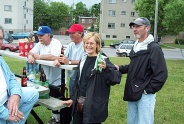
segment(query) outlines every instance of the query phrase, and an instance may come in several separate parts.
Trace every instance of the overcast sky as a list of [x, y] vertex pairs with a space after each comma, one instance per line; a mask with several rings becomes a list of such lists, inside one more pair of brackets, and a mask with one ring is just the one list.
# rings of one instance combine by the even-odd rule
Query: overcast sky
[[95, 4], [99, 3], [102, 1], [100, 0], [50, 0], [53, 1], [62, 2], [70, 6], [73, 4], [74, 1], [74, 5], [75, 4], [79, 2], [83, 2], [81, 3], [86, 4], [87, 9], [88, 8]]

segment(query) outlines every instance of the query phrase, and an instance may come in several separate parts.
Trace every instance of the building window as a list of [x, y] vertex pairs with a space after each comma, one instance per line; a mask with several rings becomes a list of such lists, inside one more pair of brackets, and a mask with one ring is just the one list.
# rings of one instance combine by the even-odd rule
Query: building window
[[126, 11], [121, 11], [121, 15], [126, 15]]
[[109, 10], [109, 16], [115, 16], [115, 11], [113, 10]]
[[131, 16], [135, 16], [135, 12], [131, 12]]
[[115, 29], [115, 23], [108, 23], [108, 28], [111, 29]]
[[122, 0], [122, 2], [126, 2], [126, 0]]
[[117, 35], [114, 35], [111, 37], [116, 38], [117, 38]]
[[10, 5], [4, 5], [4, 11], [12, 11], [12, 6]]
[[26, 20], [26, 24], [28, 24], [28, 20]]
[[126, 39], [130, 39], [130, 36], [126, 36]]
[[116, 3], [116, 0], [109, 0], [109, 3]]
[[110, 38], [110, 35], [106, 35], [106, 38]]
[[82, 23], [85, 23], [85, 19], [82, 19]]
[[10, 18], [5, 18], [5, 24], [11, 24], [12, 23], [12, 19]]
[[89, 23], [92, 23], [92, 19], [89, 19]]
[[125, 27], [125, 23], [121, 23], [121, 27]]
[[26, 14], [24, 14], [24, 19], [26, 19]]

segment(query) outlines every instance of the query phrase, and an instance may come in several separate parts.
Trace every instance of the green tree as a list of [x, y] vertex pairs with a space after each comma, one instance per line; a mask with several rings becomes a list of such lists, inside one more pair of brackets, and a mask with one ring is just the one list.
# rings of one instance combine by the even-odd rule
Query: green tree
[[164, 20], [162, 23], [165, 27], [166, 32], [172, 34], [177, 34], [182, 31], [184, 31], [184, 23], [183, 19], [184, 15], [183, 8], [184, 10], [184, 1], [182, 0], [174, 0], [172, 1], [168, 4], [166, 5], [164, 9], [165, 13]]
[[[165, 35], [174, 35], [179, 33], [183, 27], [184, 25], [174, 25], [178, 23], [178, 20], [182, 20], [183, 10], [184, 1], [182, 0], [158, 0], [159, 5], [158, 6], [158, 24], [157, 29], [158, 35], [164, 36]], [[135, 4], [135, 9], [138, 13], [140, 17], [146, 17], [150, 20], [152, 27], [152, 28], [151, 32], [153, 33], [155, 19], [155, 0], [138, 0]], [[176, 17], [177, 17], [177, 19], [173, 19]], [[172, 28], [168, 28], [171, 27], [172, 25]], [[175, 12], [172, 12], [173, 11]]]
[[46, 21], [45, 20], [48, 8], [49, 7], [47, 3], [46, 4], [44, 0], [34, 0], [34, 16], [33, 14], [34, 25], [33, 29], [36, 30], [39, 28], [37, 27], [46, 23]]
[[73, 12], [75, 20], [75, 23], [78, 23], [79, 19], [79, 17], [89, 17], [90, 16], [89, 11], [86, 7], [86, 5], [81, 2], [78, 2], [76, 5], [76, 9], [74, 9], [74, 12]]
[[62, 2], [51, 2], [49, 7], [48, 10], [48, 20], [49, 24], [53, 29], [57, 29], [61, 27], [68, 27], [70, 14], [69, 13], [69, 6], [65, 4]]
[[94, 16], [98, 17], [100, 13], [100, 2], [99, 4], [95, 4], [91, 7], [89, 11], [90, 11], [90, 15], [93, 16]]

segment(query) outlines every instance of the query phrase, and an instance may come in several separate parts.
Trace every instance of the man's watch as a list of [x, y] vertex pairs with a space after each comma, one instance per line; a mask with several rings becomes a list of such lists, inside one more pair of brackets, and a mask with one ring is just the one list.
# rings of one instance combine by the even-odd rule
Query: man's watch
[[69, 65], [71, 65], [71, 60], [69, 60]]

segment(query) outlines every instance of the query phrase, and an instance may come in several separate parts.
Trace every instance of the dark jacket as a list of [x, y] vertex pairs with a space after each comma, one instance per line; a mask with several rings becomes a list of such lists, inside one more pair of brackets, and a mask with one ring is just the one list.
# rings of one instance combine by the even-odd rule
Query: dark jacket
[[167, 78], [168, 74], [166, 65], [163, 53], [161, 49], [157, 43], [156, 42], [152, 42], [146, 47], [148, 47], [147, 50], [138, 51], [136, 54], [133, 50], [133, 48], [130, 53], [130, 57], [131, 61], [129, 65], [121, 66], [119, 68], [120, 72], [124, 74], [124, 73], [128, 73], [127, 76], [124, 93], [124, 98], [122, 98], [126, 101], [136, 101], [140, 99], [144, 90], [149, 94], [153, 94], [159, 91], [163, 86]]
[[[121, 80], [121, 74], [110, 61], [106, 58], [105, 60], [107, 65], [106, 68], [107, 69], [102, 70], [102, 73], [97, 72], [95, 69], [93, 70], [89, 79], [89, 82], [91, 83], [85, 82], [89, 84], [86, 91], [86, 99], [84, 104], [83, 117], [83, 122], [86, 123], [100, 123], [104, 121], [105, 121], [108, 116], [108, 104], [110, 92], [110, 86], [112, 85], [119, 84]], [[77, 87], [81, 85], [78, 83], [80, 79], [80, 74], [83, 66], [85, 62], [85, 55], [79, 64], [79, 67], [76, 80], [74, 86], [73, 91], [75, 95], [71, 97], [74, 102], [73, 105], [73, 109], [75, 109], [76, 103], [77, 98], [79, 97], [78, 94], [80, 88]]]

